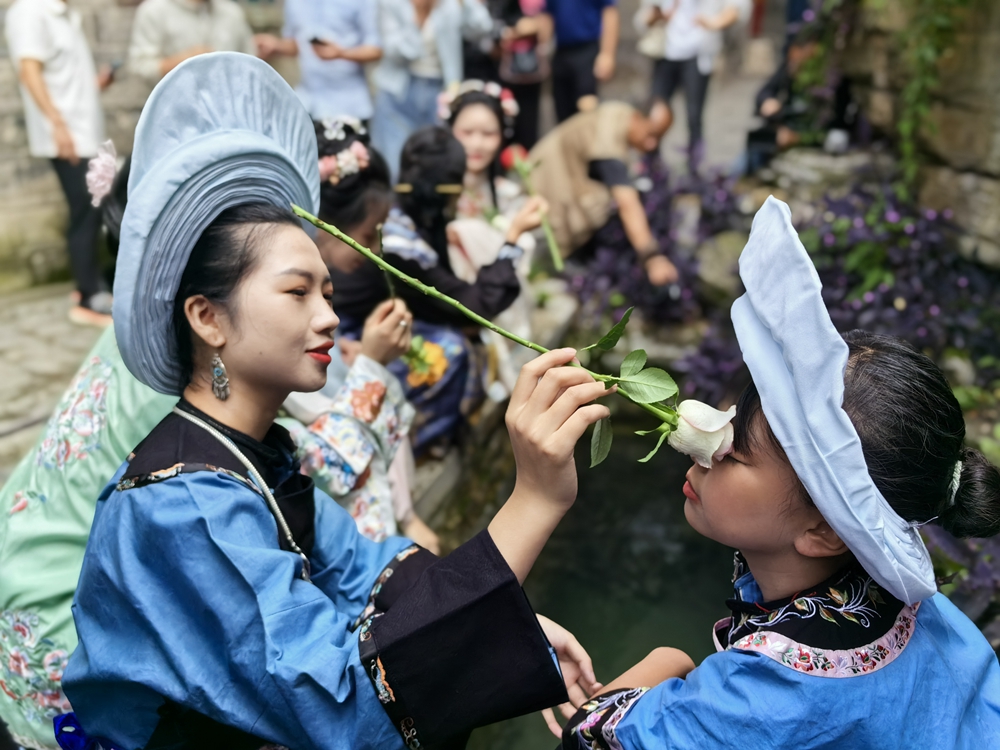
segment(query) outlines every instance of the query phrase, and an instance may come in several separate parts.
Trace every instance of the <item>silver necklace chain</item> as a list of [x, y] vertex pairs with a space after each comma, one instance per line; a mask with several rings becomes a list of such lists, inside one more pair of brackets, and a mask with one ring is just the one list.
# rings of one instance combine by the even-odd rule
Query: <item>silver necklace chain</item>
[[268, 504], [291, 549], [301, 557], [303, 564], [301, 576], [306, 582], [310, 582], [310, 564], [308, 558], [295, 541], [291, 531], [272, 493], [256, 468], [252, 463], [240, 450], [233, 441], [203, 420], [174, 406], [173, 412], [205, 430], [231, 451], [246, 468]]

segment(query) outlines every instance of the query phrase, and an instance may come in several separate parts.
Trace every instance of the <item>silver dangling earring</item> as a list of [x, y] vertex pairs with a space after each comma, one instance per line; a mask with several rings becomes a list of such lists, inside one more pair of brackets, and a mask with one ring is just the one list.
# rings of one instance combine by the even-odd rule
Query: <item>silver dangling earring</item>
[[214, 396], [221, 401], [225, 401], [230, 396], [230, 388], [226, 368], [218, 352], [213, 356], [212, 363], [212, 388]]

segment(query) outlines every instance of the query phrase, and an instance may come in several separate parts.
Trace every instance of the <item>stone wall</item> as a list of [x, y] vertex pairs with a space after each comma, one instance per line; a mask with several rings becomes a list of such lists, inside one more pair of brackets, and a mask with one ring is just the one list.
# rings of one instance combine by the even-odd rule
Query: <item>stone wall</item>
[[[966, 234], [961, 243], [964, 254], [1000, 269], [1000, 88], [1000, 4], [994, 0], [975, 0], [960, 21], [955, 48], [941, 60], [940, 81], [926, 126], [920, 134], [920, 143], [928, 163], [921, 175], [920, 203], [933, 209], [951, 208], [960, 227]], [[898, 40], [909, 24], [904, 0], [865, 0], [864, 20], [845, 57], [849, 76], [872, 124], [883, 131], [893, 132], [899, 105], [899, 93], [904, 83]]]
[[[45, 281], [66, 271], [64, 231], [67, 218], [67, 209], [54, 173], [46, 160], [32, 158], [28, 152], [22, 104], [16, 73], [10, 60], [3, 32], [3, 19], [13, 0], [0, 0], [0, 291], [19, 288]], [[72, 4], [83, 16], [84, 27], [98, 66], [125, 60], [136, 2], [132, 0], [72, 0]], [[120, 155], [131, 152], [135, 126], [150, 89], [149, 85], [123, 68], [110, 88], [102, 94], [107, 134], [114, 142]], [[258, 0], [244, 3], [254, 28], [272, 30], [280, 24], [281, 4], [272, 0]]]

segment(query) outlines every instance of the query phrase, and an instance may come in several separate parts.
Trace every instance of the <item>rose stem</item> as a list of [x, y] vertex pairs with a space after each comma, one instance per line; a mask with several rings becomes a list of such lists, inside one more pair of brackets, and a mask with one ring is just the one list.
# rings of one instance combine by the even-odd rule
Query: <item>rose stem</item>
[[[433, 287], [426, 285], [402, 272], [374, 253], [369, 249], [364, 247], [336, 227], [322, 221], [296, 205], [292, 205], [293, 212], [318, 228], [334, 236], [376, 264], [383, 272], [393, 275], [424, 294], [446, 303], [458, 310], [472, 321], [512, 341], [541, 354], [548, 353], [548, 349], [501, 328], [485, 318], [470, 310], [459, 302], [443, 294]], [[666, 422], [671, 418], [672, 409], [663, 405], [636, 403], [620, 385], [617, 392], [620, 396], [644, 409], [662, 422]], [[587, 371], [594, 379], [600, 382], [607, 383], [618, 380], [612, 376]]]
[[[563, 272], [564, 264], [560, 249], [547, 216], [543, 215], [541, 219], [541, 224], [546, 241], [548, 245], [553, 263], [557, 272]], [[529, 196], [533, 197], [537, 196], [531, 181], [532, 166], [519, 157], [515, 155], [515, 169], [520, 176], [524, 187]]]

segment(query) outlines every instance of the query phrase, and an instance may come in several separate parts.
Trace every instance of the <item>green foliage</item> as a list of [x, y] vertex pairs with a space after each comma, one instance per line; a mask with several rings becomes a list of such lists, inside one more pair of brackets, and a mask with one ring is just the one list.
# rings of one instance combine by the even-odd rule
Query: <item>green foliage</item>
[[[660, 420], [659, 426], [646, 433], [659, 432], [660, 438], [654, 450], [641, 461], [648, 461], [655, 455], [668, 435], [677, 427], [677, 416], [674, 405], [666, 403], [669, 399], [676, 399], [679, 389], [672, 377], [665, 371], [656, 367], [646, 368], [647, 353], [641, 349], [630, 352], [623, 361], [618, 375], [594, 375], [609, 388], [618, 385], [618, 394], [630, 401], [641, 406]], [[606, 458], [610, 450], [613, 437], [609, 418], [596, 424], [591, 441], [591, 467], [597, 466]], [[616, 325], [598, 343], [586, 348], [608, 351], [616, 346], [624, 333], [632, 312], [630, 307]]]
[[[896, 37], [896, 47], [904, 68], [905, 83], [900, 95], [896, 127], [900, 162], [900, 179], [895, 188], [902, 199], [911, 199], [921, 163], [918, 141], [920, 132], [934, 127], [928, 120], [933, 95], [939, 85], [939, 62], [955, 47], [957, 24], [963, 12], [978, 0], [900, 0], [906, 9], [908, 20], [906, 27]], [[816, 54], [804, 62], [794, 80], [799, 91], [818, 91], [827, 86], [843, 67], [843, 55], [847, 49], [846, 38], [859, 17], [863, 5], [873, 10], [882, 10], [886, 0], [821, 0], [814, 23], [820, 28]]]
[[969, 7], [974, 0], [906, 0], [909, 13], [907, 28], [899, 34], [899, 40], [907, 70], [907, 81], [901, 93], [897, 130], [899, 137], [901, 180], [899, 187], [902, 196], [909, 196], [916, 181], [920, 166], [917, 140], [921, 129], [933, 127], [926, 119], [930, 112], [932, 95], [939, 85], [939, 63], [942, 57], [954, 47], [956, 36], [956, 22], [962, 11]]
[[610, 351], [616, 347], [627, 326], [634, 308], [630, 307], [615, 326], [596, 343], [581, 349], [581, 351], [586, 351], [598, 349], [604, 352]]
[[613, 434], [610, 416], [600, 421], [595, 425], [591, 442], [591, 468], [594, 468], [605, 460], [609, 454], [613, 439]]

